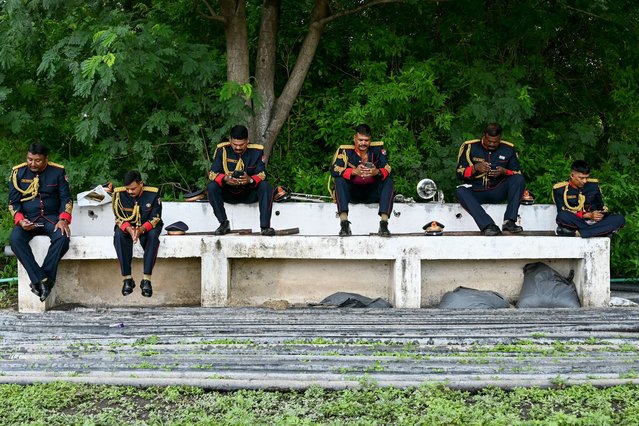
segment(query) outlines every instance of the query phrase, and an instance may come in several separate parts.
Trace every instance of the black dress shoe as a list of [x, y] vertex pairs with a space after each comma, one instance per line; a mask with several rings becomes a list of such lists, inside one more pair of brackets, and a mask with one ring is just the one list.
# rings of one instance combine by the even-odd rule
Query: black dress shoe
[[51, 292], [51, 291], [55, 284], [55, 281], [48, 279], [42, 281], [41, 288], [40, 301], [43, 302], [47, 299]]
[[220, 225], [214, 232], [215, 235], [223, 235], [228, 234], [231, 230], [230, 224], [228, 220], [224, 220]]
[[142, 296], [147, 297], [151, 297], [153, 292], [152, 289], [151, 281], [149, 280], [143, 279], [140, 284]]
[[350, 222], [347, 220], [341, 220], [340, 222], [340, 226], [341, 228], [339, 232], [339, 236], [350, 236], [352, 235], [350, 227]]
[[522, 227], [518, 225], [512, 220], [507, 220], [503, 223], [502, 227], [502, 231], [504, 231], [512, 233], [519, 233], [523, 231], [523, 227]]
[[501, 235], [501, 231], [496, 225], [493, 224], [486, 226], [481, 232], [482, 235], [487, 236], [497, 236]]
[[30, 284], [31, 292], [37, 296], [40, 297], [42, 293], [42, 281], [37, 281], [39, 282], [31, 283]]
[[134, 281], [132, 278], [128, 278], [123, 280], [122, 293], [123, 296], [126, 296], [132, 293], [134, 288], [136, 286]]
[[561, 236], [565, 236], [572, 237], [576, 236], [576, 231], [571, 229], [560, 226], [558, 226], [555, 232], [556, 235]]
[[268, 236], [274, 236], [275, 234], [275, 230], [272, 228], [270, 227], [266, 227], [268, 228], [261, 228], [261, 235]]
[[391, 234], [388, 228], [388, 221], [382, 220], [379, 225], [378, 235], [381, 236], [385, 237], [389, 237], [392, 235]]

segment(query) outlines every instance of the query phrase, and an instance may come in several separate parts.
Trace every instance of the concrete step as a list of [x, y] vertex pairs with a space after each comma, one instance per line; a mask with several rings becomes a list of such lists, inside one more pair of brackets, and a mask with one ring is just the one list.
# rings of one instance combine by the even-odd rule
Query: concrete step
[[77, 308], [67, 311], [51, 311], [41, 314], [23, 314], [4, 312], [0, 314], [0, 382], [21, 384], [59, 380], [88, 383], [132, 385], [192, 385], [215, 389], [303, 389], [313, 385], [334, 389], [362, 386], [366, 383], [401, 387], [442, 382], [451, 387], [469, 389], [492, 385], [508, 388], [533, 385], [542, 386], [576, 383], [605, 385], [639, 382], [639, 308], [503, 310], [375, 309], [345, 309], [313, 308], [278, 310], [255, 308], [174, 308], [94, 309]]

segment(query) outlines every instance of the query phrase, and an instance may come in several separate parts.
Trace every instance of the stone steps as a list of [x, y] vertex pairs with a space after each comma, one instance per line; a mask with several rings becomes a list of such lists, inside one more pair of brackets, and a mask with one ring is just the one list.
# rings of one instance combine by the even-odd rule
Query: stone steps
[[457, 388], [475, 388], [491, 385], [507, 388], [526, 385], [546, 386], [575, 383], [602, 385], [639, 382], [639, 308], [506, 310], [354, 309], [304, 308], [277, 311], [257, 308], [151, 308], [98, 310], [78, 308], [68, 311], [52, 311], [42, 314], [22, 314], [7, 312], [0, 314], [0, 382], [21, 384], [59, 380], [88, 383], [148, 386], [153, 385], [192, 385], [215, 389], [303, 389], [313, 385], [334, 389], [361, 386], [366, 383], [402, 387], [438, 382]]

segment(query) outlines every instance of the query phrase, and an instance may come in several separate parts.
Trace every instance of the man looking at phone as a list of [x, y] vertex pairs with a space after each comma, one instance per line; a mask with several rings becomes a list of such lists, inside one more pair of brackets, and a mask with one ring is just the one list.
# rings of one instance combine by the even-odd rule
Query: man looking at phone
[[393, 207], [394, 189], [393, 181], [389, 175], [392, 169], [388, 162], [387, 154], [382, 142], [371, 142], [371, 128], [365, 124], [361, 124], [356, 127], [352, 145], [343, 145], [339, 147], [333, 159], [330, 171], [335, 180], [335, 195], [340, 221], [340, 229], [339, 236], [351, 236], [350, 222], [348, 219], [349, 203], [379, 203], [378, 213], [380, 217], [378, 236], [390, 236], [388, 225], [388, 220]]
[[159, 236], [162, 230], [163, 224], [161, 217], [162, 213], [162, 206], [158, 188], [146, 185], [143, 181], [140, 172], [136, 170], [131, 170], [124, 173], [123, 186], [113, 190], [112, 207], [115, 218], [114, 237], [113, 241], [120, 266], [123, 283], [121, 292], [124, 297], [131, 294], [135, 287], [135, 282], [132, 276], [133, 245], [139, 241], [144, 251], [143, 262], [143, 278], [140, 283], [141, 294], [145, 297], [151, 297], [153, 293], [152, 286], [152, 273], [160, 245]]
[[208, 198], [216, 217], [221, 225], [215, 230], [215, 235], [223, 235], [231, 232], [231, 227], [224, 206], [224, 201], [231, 204], [259, 202], [261, 234], [269, 236], [275, 235], [274, 229], [270, 226], [272, 207], [273, 190], [271, 184], [266, 180], [263, 146], [258, 144], [249, 144], [248, 129], [242, 125], [236, 125], [230, 131], [230, 141], [218, 144], [209, 173]]
[[557, 208], [557, 215], [556, 222], [558, 226], [556, 234], [562, 236], [580, 236], [585, 238], [610, 235], [617, 232], [625, 223], [624, 216], [617, 214], [608, 214], [607, 208], [604, 204], [598, 180], [590, 178], [590, 167], [583, 159], [572, 162], [570, 178], [566, 181], [558, 183], [553, 186], [553, 199]]
[[[501, 140], [502, 127], [498, 124], [492, 123], [486, 126], [482, 139], [471, 140], [463, 143], [459, 149], [457, 169], [457, 175], [464, 183], [456, 188], [456, 196], [463, 208], [470, 213], [481, 231], [482, 235], [491, 236], [500, 235], [502, 231], [517, 233], [524, 231], [522, 227], [516, 224], [521, 198], [525, 189], [525, 181], [522, 175], [517, 152], [512, 143]], [[507, 206], [501, 231], [496, 225], [491, 217], [486, 213], [481, 204], [488, 203], [499, 203], [507, 199]]]
[[[71, 215], [73, 203], [64, 166], [48, 161], [49, 148], [39, 143], [32, 143], [28, 149], [26, 162], [14, 167], [11, 176], [9, 190], [9, 211], [12, 215], [15, 225], [10, 236], [10, 241], [12, 250], [29, 275], [31, 291], [43, 302], [47, 299], [55, 283], [59, 261], [69, 249]], [[47, 235], [50, 239], [50, 245], [42, 266], [37, 263], [29, 244], [32, 238], [38, 235]]]

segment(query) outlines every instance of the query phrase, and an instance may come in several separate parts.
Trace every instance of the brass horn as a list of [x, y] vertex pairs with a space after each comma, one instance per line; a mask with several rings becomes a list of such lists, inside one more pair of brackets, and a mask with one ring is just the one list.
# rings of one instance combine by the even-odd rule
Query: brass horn
[[417, 183], [416, 191], [420, 198], [427, 200], [431, 200], [442, 203], [444, 202], [444, 198], [442, 190], [438, 191], [436, 183], [432, 179], [424, 178]]

